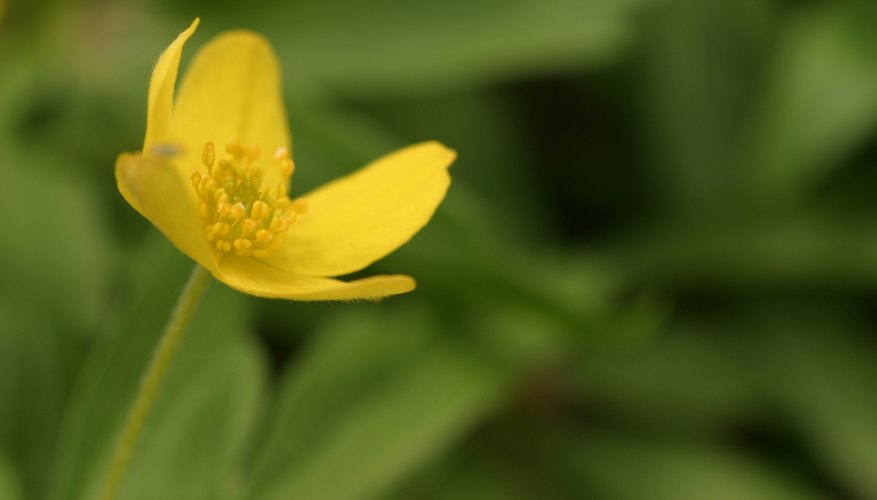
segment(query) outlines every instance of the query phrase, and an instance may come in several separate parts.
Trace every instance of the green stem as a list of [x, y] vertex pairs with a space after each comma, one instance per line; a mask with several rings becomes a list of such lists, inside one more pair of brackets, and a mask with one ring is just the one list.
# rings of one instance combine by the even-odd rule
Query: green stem
[[133, 451], [145, 422], [149, 414], [184, 332], [190, 321], [211, 279], [210, 273], [197, 264], [178, 300], [177, 304], [155, 350], [141, 382], [139, 390], [131, 407], [123, 428], [115, 447], [110, 464], [103, 482], [100, 500], [114, 500], [117, 496]]

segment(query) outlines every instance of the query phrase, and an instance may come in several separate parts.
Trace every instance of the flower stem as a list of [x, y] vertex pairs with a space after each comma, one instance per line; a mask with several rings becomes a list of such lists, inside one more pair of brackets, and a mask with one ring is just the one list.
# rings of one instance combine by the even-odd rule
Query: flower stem
[[138, 392], [130, 409], [112, 456], [110, 464], [104, 479], [100, 497], [101, 500], [114, 500], [117, 496], [126, 472], [126, 470], [144, 424], [149, 414], [185, 330], [192, 318], [199, 302], [211, 280], [211, 274], [197, 264], [187, 282], [170, 319], [163, 332], [144, 375]]

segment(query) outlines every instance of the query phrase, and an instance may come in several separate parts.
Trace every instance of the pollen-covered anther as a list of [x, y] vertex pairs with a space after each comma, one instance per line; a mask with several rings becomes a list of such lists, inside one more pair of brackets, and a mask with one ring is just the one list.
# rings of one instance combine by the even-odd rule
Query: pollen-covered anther
[[242, 147], [240, 143], [236, 142], [226, 144], [226, 152], [234, 157], [240, 156], [242, 152]]
[[241, 235], [247, 235], [251, 233], [258, 227], [258, 223], [252, 219], [247, 218], [243, 221], [241, 225]]
[[281, 172], [285, 177], [289, 177], [293, 174], [294, 170], [294, 162], [290, 159], [286, 159], [281, 162]]
[[[243, 257], [266, 258], [281, 246], [290, 227], [299, 215], [307, 212], [307, 203], [303, 200], [290, 201], [286, 185], [294, 167], [287, 148], [278, 148], [266, 167], [259, 164], [261, 150], [258, 146], [233, 142], [225, 145], [226, 158], [217, 158], [214, 143], [208, 142], [203, 149], [201, 161], [207, 172], [202, 169], [191, 174], [191, 182], [198, 196], [198, 215], [204, 224], [205, 237], [217, 250]], [[265, 168], [277, 169], [284, 181], [269, 189], [262, 189], [262, 183], [265, 176]]]
[[246, 206], [242, 203], [238, 202], [231, 206], [228, 214], [230, 219], [236, 222], [243, 218], [246, 213]]
[[271, 209], [269, 205], [265, 202], [261, 200], [258, 200], [253, 203], [250, 213], [251, 218], [259, 222], [266, 218], [269, 213]]
[[307, 213], [309, 207], [306, 199], [300, 198], [294, 201], [292, 205], [292, 209], [295, 213], [299, 214], [303, 214]]
[[251, 252], [252, 242], [251, 240], [243, 238], [239, 238], [234, 241], [233, 246], [234, 246], [236, 255], [241, 256], [249, 256]]
[[256, 241], [263, 243], [268, 243], [272, 238], [272, 233], [265, 229], [261, 229], [256, 232]]
[[215, 163], [215, 150], [213, 142], [209, 142], [204, 145], [202, 156], [202, 162], [208, 169], [209, 172], [213, 167]]

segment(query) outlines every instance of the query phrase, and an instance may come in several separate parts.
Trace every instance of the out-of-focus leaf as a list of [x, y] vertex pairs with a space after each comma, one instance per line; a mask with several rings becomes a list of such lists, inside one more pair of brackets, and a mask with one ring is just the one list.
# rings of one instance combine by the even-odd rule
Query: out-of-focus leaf
[[[2, 448], [0, 448], [0, 498], [7, 500], [22, 500], [26, 498], [20, 485], [15, 469], [2, 453]], [[0, 0], [0, 4], [2, 4], [2, 0]], [[2, 9], [2, 5], [0, 5], [0, 9]]]
[[698, 211], [687, 215], [700, 215], [705, 208], [732, 202], [739, 204], [740, 171], [738, 151], [754, 85], [771, 2], [753, 2], [746, 0], [722, 0], [709, 2], [686, 0], [670, 3], [647, 18], [642, 44], [640, 85], [643, 89], [644, 122], [658, 170], [654, 176], [656, 185], [663, 189], [667, 202], [689, 211], [696, 206]]
[[753, 128], [755, 140], [755, 152], [750, 164], [755, 189], [767, 200], [788, 199], [807, 189], [832, 169], [840, 166], [844, 157], [861, 145], [877, 125], [877, 33], [873, 28], [877, 18], [877, 5], [870, 2], [830, 2], [805, 5], [787, 19], [776, 50], [768, 64], [771, 69], [757, 122]]
[[620, 420], [682, 428], [686, 430], [713, 428], [754, 412], [760, 402], [757, 391], [733, 339], [722, 338], [721, 333], [700, 327], [655, 338], [651, 342], [633, 347], [626, 345], [624, 349], [598, 350], [585, 354], [574, 374], [574, 382], [579, 391], [579, 397], [600, 412], [609, 414]]
[[589, 432], [582, 436], [564, 441], [568, 448], [564, 451], [569, 460], [570, 473], [577, 477], [584, 497], [639, 500], [645, 498], [656, 500], [814, 500], [825, 496], [797, 481], [770, 464], [718, 446], [680, 442], [662, 442], [594, 432]]
[[763, 380], [788, 421], [792, 422], [800, 434], [834, 476], [863, 498], [877, 498], [877, 431], [877, 361], [874, 342], [859, 333], [856, 327], [831, 318], [814, 318], [796, 309], [785, 315], [772, 314], [762, 325], [759, 336], [767, 336], [768, 341], [757, 351], [763, 366]]
[[450, 455], [444, 460], [423, 474], [385, 498], [385, 500], [406, 500], [414, 498], [421, 500], [521, 500], [533, 498], [532, 492], [524, 491], [495, 461], [493, 457], [467, 448]]
[[253, 18], [251, 26], [259, 26], [278, 47], [285, 68], [296, 68], [289, 78], [307, 77], [351, 94], [412, 92], [494, 82], [508, 77], [591, 65], [611, 60], [629, 40], [633, 15], [653, 2], [649, 0], [545, 0], [540, 2], [491, 0], [472, 2], [457, 0], [443, 2], [415, 3], [398, 0], [356, 3], [340, 1], [292, 2], [266, 12], [270, 17]]
[[[9, 236], [0, 249], [0, 299], [44, 316], [46, 311], [52, 311], [51, 318], [68, 331], [81, 333], [93, 328], [104, 308], [114, 249], [106, 228], [106, 217], [102, 212], [97, 189], [76, 173], [76, 164], [56, 155], [51, 148], [26, 149], [10, 132], [12, 117], [0, 113], [0, 178], [0, 222]], [[0, 108], [5, 110], [7, 101], [11, 111], [23, 113], [20, 93], [34, 84], [35, 76], [29, 72], [11, 74], [11, 81], [0, 87]]]
[[[224, 481], [233, 475], [230, 468], [253, 418], [263, 376], [262, 363], [252, 344], [238, 336], [243, 332], [244, 308], [239, 296], [217, 285], [211, 288], [193, 319], [170, 371], [153, 416], [140, 443], [122, 493], [124, 498], [147, 498], [160, 489], [163, 496], [178, 498], [217, 498]], [[163, 237], [157, 235], [148, 251], [131, 265], [138, 270], [133, 301], [95, 347], [75, 388], [67, 414], [51, 498], [61, 500], [94, 498], [119, 429], [139, 384], [140, 379], [192, 263], [170, 247]]]
[[68, 384], [66, 379], [69, 375], [63, 351], [70, 348], [70, 344], [53, 329], [49, 318], [4, 309], [0, 301], [0, 410], [0, 450], [6, 451], [6, 458], [16, 466], [22, 489], [30, 497], [38, 498], [46, 491], [46, 471], [52, 467], [64, 399]]
[[748, 289], [787, 289], [799, 287], [825, 286], [833, 288], [848, 286], [872, 288], [877, 276], [877, 236], [871, 215], [839, 217], [834, 214], [808, 214], [772, 219], [751, 220], [745, 223], [733, 223], [684, 226], [664, 226], [660, 232], [651, 232], [621, 246], [605, 249], [603, 254], [609, 266], [628, 276], [621, 281], [659, 283], [665, 286], [706, 287], [725, 290]]
[[177, 498], [211, 500], [226, 492], [233, 493], [237, 486], [242, 446], [251, 433], [265, 379], [264, 362], [256, 345], [240, 330], [228, 332], [213, 331], [196, 339], [188, 348], [197, 354], [197, 360], [180, 367], [172, 375], [178, 383], [167, 386], [167, 391], [143, 435], [143, 446], [131, 465], [130, 477], [120, 495], [120, 499]]
[[366, 314], [349, 315], [342, 320], [326, 326], [314, 337], [318, 340], [300, 365], [291, 370], [283, 384], [279, 406], [263, 447], [258, 454], [246, 498], [256, 500], [295, 498], [369, 499], [379, 496], [452, 444], [458, 437], [493, 408], [507, 388], [508, 378], [505, 368], [470, 350], [453, 338], [438, 336], [428, 318], [421, 314], [410, 313], [397, 316]]

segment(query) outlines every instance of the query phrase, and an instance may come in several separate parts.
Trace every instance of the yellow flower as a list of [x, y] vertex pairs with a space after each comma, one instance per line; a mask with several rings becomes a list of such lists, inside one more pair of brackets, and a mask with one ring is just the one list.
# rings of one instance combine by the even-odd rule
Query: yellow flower
[[198, 18], [164, 51], [154, 68], [148, 94], [146, 133], [142, 152], [120, 154], [116, 164], [117, 187], [129, 204], [161, 230], [178, 248], [230, 287], [256, 296], [302, 300], [341, 300], [382, 297], [414, 290], [415, 280], [405, 275], [386, 275], [346, 282], [332, 278], [358, 271], [400, 247], [428, 222], [450, 185], [448, 169], [456, 153], [436, 142], [421, 143], [390, 153], [352, 174], [329, 183], [298, 199], [289, 199], [287, 192], [294, 167], [276, 57], [266, 40], [253, 32], [233, 31], [219, 35], [196, 54], [174, 100], [174, 89], [182, 48], [199, 23]]

